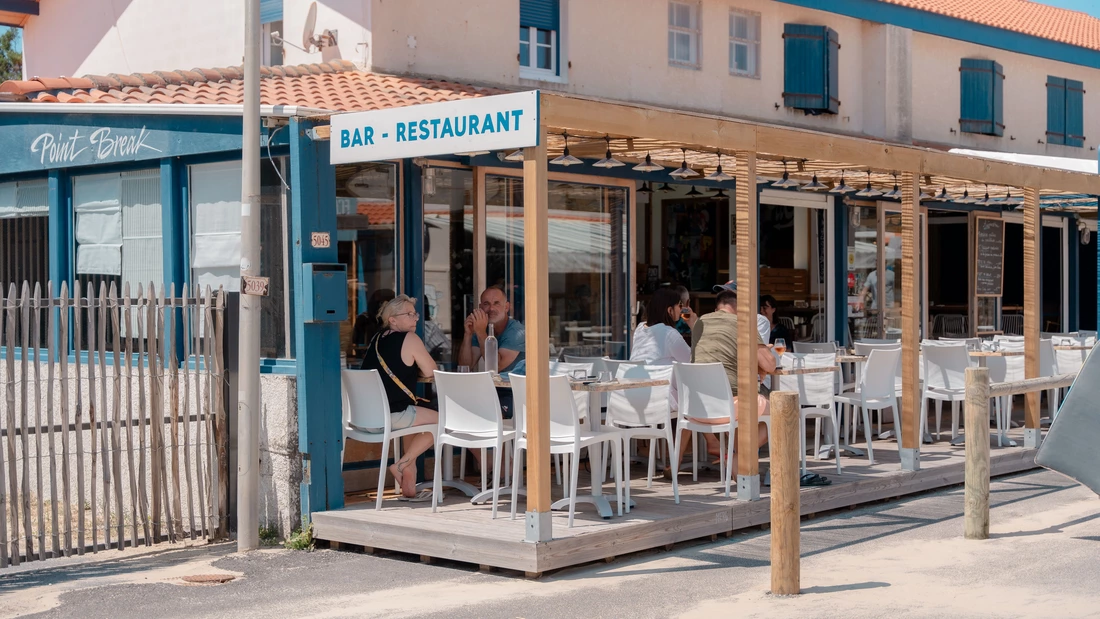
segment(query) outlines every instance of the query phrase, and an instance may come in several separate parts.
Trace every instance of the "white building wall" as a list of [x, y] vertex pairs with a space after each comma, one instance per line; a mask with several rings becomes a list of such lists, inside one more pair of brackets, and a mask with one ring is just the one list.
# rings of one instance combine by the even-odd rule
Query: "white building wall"
[[[1098, 154], [1093, 150], [1100, 141], [1100, 118], [1097, 93], [1100, 89], [1100, 70], [981, 46], [971, 43], [913, 32], [913, 140], [982, 150], [1015, 152], [1096, 160]], [[966, 57], [992, 59], [1001, 64], [1005, 71], [1003, 112], [1005, 128], [1003, 137], [959, 133], [960, 95], [959, 65], [961, 59]], [[1084, 83], [1084, 123], [1085, 147], [1078, 147], [1046, 144], [1047, 98], [1045, 83], [1048, 75], [1079, 80]]]
[[168, 2], [164, 0], [130, 0], [126, 2], [98, 0], [51, 0], [40, 4], [40, 15], [29, 19], [23, 35], [25, 71], [27, 77], [81, 76], [87, 74], [124, 73], [237, 65], [242, 64], [244, 13], [240, 3], [220, 0], [190, 0], [186, 2]]

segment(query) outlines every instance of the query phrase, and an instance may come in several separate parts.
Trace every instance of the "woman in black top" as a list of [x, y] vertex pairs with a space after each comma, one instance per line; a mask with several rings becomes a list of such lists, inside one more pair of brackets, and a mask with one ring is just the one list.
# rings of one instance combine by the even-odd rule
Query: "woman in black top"
[[[391, 428], [396, 430], [410, 427], [435, 425], [438, 421], [437, 412], [418, 404], [415, 392], [418, 376], [432, 376], [436, 368], [436, 364], [415, 332], [419, 315], [415, 308], [415, 300], [405, 295], [400, 295], [381, 307], [379, 318], [383, 327], [368, 344], [361, 369], [377, 369], [385, 388], [391, 414]], [[388, 468], [401, 486], [403, 499], [430, 500], [430, 491], [425, 490], [423, 499], [416, 492], [416, 468], [412, 465], [417, 457], [433, 445], [431, 433], [419, 433], [405, 438], [403, 456]], [[383, 429], [366, 429], [379, 432]]]

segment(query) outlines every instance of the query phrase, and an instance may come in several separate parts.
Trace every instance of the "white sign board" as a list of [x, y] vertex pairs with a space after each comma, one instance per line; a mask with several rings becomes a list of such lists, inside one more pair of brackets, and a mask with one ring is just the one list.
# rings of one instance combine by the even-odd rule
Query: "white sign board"
[[363, 162], [481, 151], [507, 150], [538, 145], [538, 90], [518, 93], [499, 95], [373, 111], [338, 114], [331, 117], [330, 158], [332, 164]]

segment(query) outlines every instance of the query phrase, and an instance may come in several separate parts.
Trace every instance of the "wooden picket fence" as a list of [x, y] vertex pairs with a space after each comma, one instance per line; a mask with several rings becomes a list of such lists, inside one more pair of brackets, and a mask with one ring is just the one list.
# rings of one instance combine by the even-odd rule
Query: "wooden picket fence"
[[223, 344], [225, 295], [223, 291], [185, 291], [177, 298], [173, 291], [139, 286], [133, 296], [128, 284], [119, 293], [114, 286], [75, 283], [71, 294], [65, 283], [55, 298], [51, 286], [10, 285], [6, 297], [0, 288], [0, 452], [0, 568], [29, 561], [186, 539], [227, 537], [228, 429], [224, 400], [226, 379]]

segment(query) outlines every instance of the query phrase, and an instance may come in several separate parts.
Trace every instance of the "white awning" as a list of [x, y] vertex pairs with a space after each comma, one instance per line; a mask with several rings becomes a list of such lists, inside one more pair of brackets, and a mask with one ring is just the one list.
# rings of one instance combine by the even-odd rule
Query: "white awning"
[[1014, 163], [1085, 173], [1098, 174], [1098, 159], [1082, 159], [1041, 155], [960, 149], [950, 149], [950, 153], [955, 154], [993, 159]]

